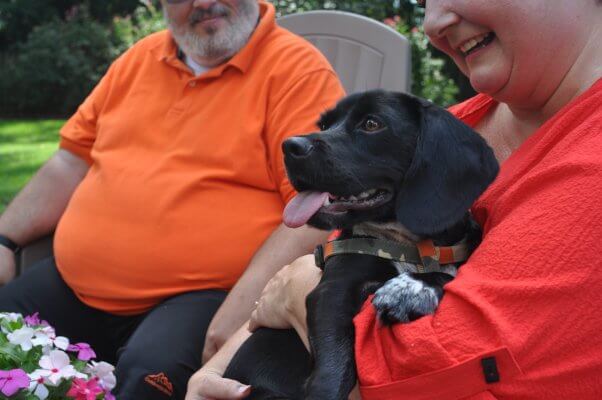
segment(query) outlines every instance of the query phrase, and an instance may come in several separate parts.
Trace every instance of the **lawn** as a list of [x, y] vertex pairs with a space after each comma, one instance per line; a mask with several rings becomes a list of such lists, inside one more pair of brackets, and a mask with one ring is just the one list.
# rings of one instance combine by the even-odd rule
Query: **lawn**
[[50, 156], [57, 148], [59, 138], [58, 131], [65, 122], [62, 120], [0, 120], [0, 213], [2, 213], [6, 206], [15, 195], [27, 182], [37, 170]]

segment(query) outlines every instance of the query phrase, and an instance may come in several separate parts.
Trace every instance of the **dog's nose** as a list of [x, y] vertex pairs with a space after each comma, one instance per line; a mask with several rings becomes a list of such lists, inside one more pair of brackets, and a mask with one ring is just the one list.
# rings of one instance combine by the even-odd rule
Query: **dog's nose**
[[292, 137], [283, 142], [283, 149], [284, 153], [296, 158], [304, 158], [308, 156], [313, 151], [314, 147], [309, 139], [302, 137], [296, 136], [298, 137]]

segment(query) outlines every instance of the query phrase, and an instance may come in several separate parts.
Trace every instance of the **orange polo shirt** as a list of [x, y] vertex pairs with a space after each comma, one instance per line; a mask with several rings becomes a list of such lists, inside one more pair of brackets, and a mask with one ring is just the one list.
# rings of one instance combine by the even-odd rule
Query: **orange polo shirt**
[[196, 78], [177, 56], [177, 49], [168, 30], [153, 34], [138, 43], [113, 63], [106, 75], [61, 131], [61, 146], [90, 162], [90, 170], [73, 195], [56, 231], [55, 248], [57, 266], [64, 279], [82, 301], [90, 306], [118, 314], [134, 314], [144, 312], [167, 297], [191, 290], [231, 288], [243, 272], [255, 251], [280, 223], [283, 206], [294, 194], [286, 178], [280, 144], [286, 137], [314, 130], [319, 114], [333, 105], [343, 94], [343, 89], [326, 59], [306, 41], [277, 26], [273, 5], [260, 1], [260, 21], [248, 44], [228, 62]]

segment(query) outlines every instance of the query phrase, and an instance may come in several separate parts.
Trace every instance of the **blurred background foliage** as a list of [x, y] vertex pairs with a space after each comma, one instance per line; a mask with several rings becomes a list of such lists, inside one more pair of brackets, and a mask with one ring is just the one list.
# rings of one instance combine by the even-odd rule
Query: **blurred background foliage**
[[[72, 114], [116, 57], [141, 38], [165, 27], [159, 0], [0, 0], [0, 117], [64, 117]], [[355, 12], [384, 22], [411, 39], [413, 54], [413, 92], [445, 106], [467, 97], [472, 93], [464, 78], [450, 61], [430, 46], [421, 28], [423, 11], [415, 6], [412, 0], [329, 1], [307, 0], [272, 0], [280, 15], [317, 9], [333, 9]]]

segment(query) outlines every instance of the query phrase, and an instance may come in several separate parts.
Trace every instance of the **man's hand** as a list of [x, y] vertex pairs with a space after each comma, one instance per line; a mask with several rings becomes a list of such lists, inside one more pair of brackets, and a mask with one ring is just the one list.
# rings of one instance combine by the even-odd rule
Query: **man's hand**
[[284, 266], [290, 263], [298, 257], [313, 252], [315, 245], [325, 242], [329, 233], [304, 226], [299, 228], [293, 229], [281, 225], [274, 231], [257, 252], [251, 261], [248, 268], [232, 290], [210, 323], [206, 337], [202, 359], [205, 364], [226, 341], [244, 322], [248, 320], [264, 286], [273, 275]]
[[213, 318], [209, 326], [206, 337], [202, 358], [204, 364], [219, 350], [232, 334], [238, 330], [249, 318], [251, 312], [255, 301], [240, 295], [233, 290], [221, 306]]
[[259, 301], [250, 319], [249, 330], [254, 331], [261, 326], [276, 329], [284, 329], [292, 327], [296, 329], [300, 337], [306, 342], [306, 297], [318, 284], [323, 273], [315, 264], [313, 255], [307, 255], [299, 258], [289, 265], [281, 269], [268, 283], [263, 290]]
[[9, 249], [1, 245], [0, 246], [0, 286], [4, 285], [11, 281], [15, 277], [16, 273], [16, 265], [15, 256], [13, 252]]

